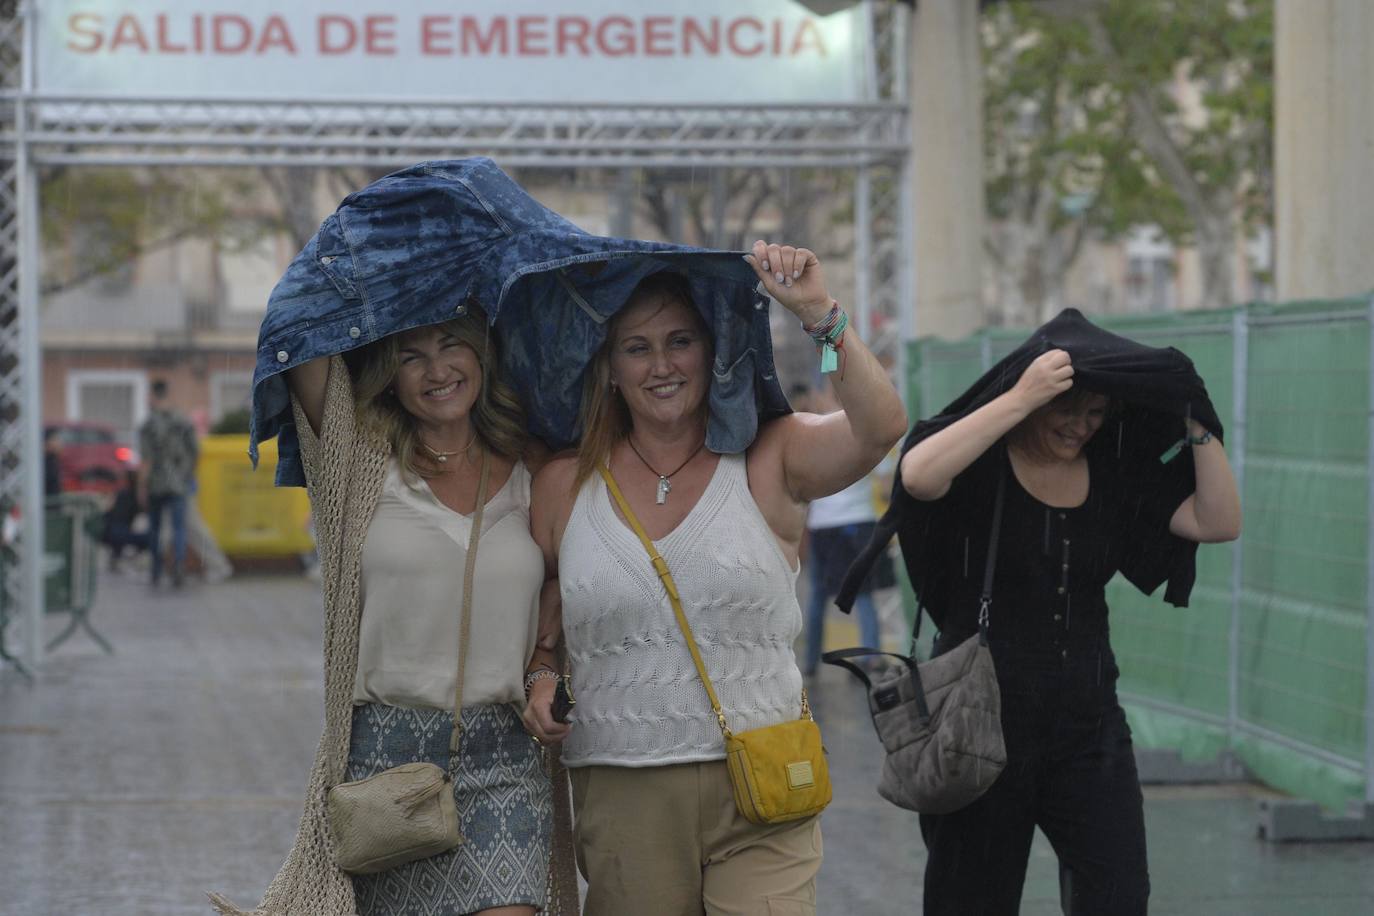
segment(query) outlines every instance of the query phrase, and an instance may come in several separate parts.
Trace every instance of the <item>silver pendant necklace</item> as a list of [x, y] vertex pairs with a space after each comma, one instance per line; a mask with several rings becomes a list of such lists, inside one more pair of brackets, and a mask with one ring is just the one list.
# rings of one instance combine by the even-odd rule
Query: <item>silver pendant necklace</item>
[[626, 440], [632, 450], [645, 466], [653, 473], [658, 476], [658, 481], [655, 501], [657, 505], [664, 505], [671, 488], [670, 478], [682, 470], [704, 448], [705, 440], [675, 469], [667, 474], [661, 473], [651, 465], [635, 445], [631, 437], [627, 436]]

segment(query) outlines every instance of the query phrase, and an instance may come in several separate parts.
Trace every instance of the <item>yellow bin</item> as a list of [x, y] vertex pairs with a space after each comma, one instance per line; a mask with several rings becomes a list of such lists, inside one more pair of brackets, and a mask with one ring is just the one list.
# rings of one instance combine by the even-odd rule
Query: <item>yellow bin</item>
[[197, 507], [223, 552], [231, 556], [252, 557], [273, 557], [294, 555], [314, 550], [314, 542], [309, 529], [310, 510], [305, 488], [273, 486], [277, 459], [276, 439], [261, 442], [259, 466], [255, 472], [247, 455], [248, 439], [247, 435], [210, 435], [200, 441]]

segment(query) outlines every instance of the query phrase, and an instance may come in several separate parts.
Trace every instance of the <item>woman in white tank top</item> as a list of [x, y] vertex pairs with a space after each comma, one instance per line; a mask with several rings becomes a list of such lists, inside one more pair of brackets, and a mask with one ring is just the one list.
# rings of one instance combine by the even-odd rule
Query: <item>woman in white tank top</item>
[[586, 374], [579, 453], [552, 460], [534, 480], [531, 526], [562, 600], [562, 626], [577, 702], [570, 724], [558, 724], [550, 715], [554, 681], [535, 678], [526, 723], [544, 741], [563, 741], [563, 757], [573, 775], [578, 861], [588, 882], [587, 912], [596, 916], [702, 914], [813, 914], [821, 850], [818, 817], [772, 826], [753, 826], [735, 811], [720, 731], [661, 584], [642, 546], [615, 507], [596, 469], [608, 465], [633, 510], [672, 570], [688, 619], [732, 730], [741, 731], [797, 718], [801, 709], [801, 677], [791, 648], [802, 624], [794, 587], [808, 501], [839, 491], [870, 471], [906, 430], [906, 415], [886, 372], [853, 331], [845, 329], [813, 252], [759, 241], [748, 258], [769, 295], [798, 317], [813, 337], [830, 337], [838, 369], [831, 374], [842, 411], [827, 415], [793, 414], [766, 422], [743, 454], [719, 455], [705, 450], [713, 342], [682, 278], [667, 272], [646, 278], [608, 325], [606, 341]]

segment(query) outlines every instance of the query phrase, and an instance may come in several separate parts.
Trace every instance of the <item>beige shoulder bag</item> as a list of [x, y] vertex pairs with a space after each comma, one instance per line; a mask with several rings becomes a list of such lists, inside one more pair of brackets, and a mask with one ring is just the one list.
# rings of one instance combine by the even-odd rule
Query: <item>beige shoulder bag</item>
[[[349, 874], [371, 874], [448, 851], [463, 843], [452, 784], [445, 769], [426, 761], [394, 767], [364, 779], [340, 784], [330, 789], [327, 796], [328, 821], [335, 840], [335, 864]], [[484, 450], [467, 554], [460, 621], [460, 648], [453, 709], [453, 728], [450, 744], [450, 755], [458, 752], [465, 664], [468, 648], [474, 573], [490, 470], [490, 456]]]

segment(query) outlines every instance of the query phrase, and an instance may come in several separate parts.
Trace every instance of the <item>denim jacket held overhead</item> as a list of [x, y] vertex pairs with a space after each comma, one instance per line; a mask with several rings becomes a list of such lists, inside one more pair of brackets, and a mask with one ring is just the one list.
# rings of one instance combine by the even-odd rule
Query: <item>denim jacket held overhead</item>
[[250, 455], [256, 465], [259, 441], [279, 437], [277, 485], [305, 485], [284, 371], [310, 360], [351, 350], [389, 335], [463, 314], [469, 302], [479, 303], [502, 336], [504, 372], [525, 403], [530, 431], [556, 449], [576, 442], [583, 372], [605, 337], [605, 324], [644, 276], [668, 269], [685, 275], [714, 340], [715, 353], [709, 399], [708, 448], [721, 453], [741, 452], [752, 442], [760, 422], [790, 412], [774, 370], [766, 296], [759, 291], [755, 275], [738, 253], [590, 235], [534, 200], [488, 158], [424, 162], [392, 174], [347, 197], [292, 262], [272, 292], [260, 331], [254, 381]]

